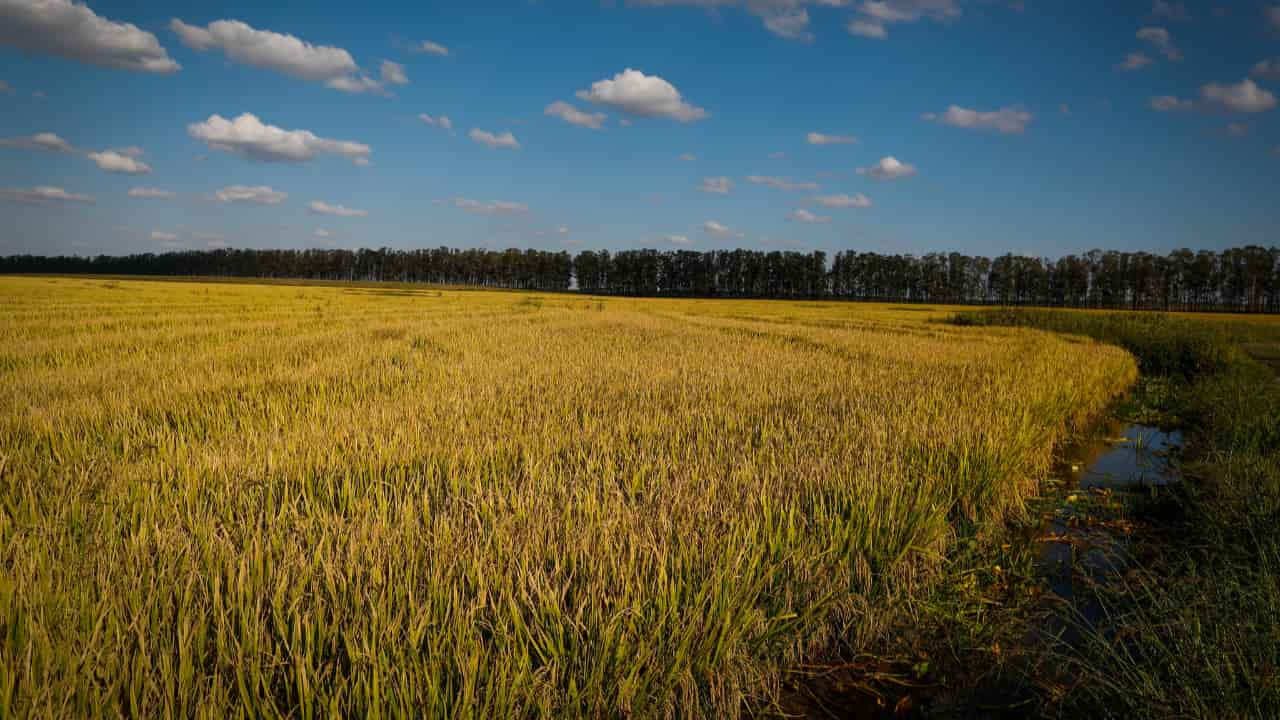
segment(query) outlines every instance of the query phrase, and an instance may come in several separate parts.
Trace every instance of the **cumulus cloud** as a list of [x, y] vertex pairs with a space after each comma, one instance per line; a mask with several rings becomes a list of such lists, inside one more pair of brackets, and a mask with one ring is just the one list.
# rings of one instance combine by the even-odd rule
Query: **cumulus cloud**
[[1280, 58], [1262, 60], [1254, 66], [1251, 73], [1254, 77], [1270, 80], [1280, 80]]
[[492, 148], [520, 149], [521, 145], [515, 137], [510, 131], [505, 131], [497, 134], [474, 128], [467, 135], [474, 141]]
[[1002, 134], [1022, 134], [1033, 119], [1033, 114], [1018, 106], [1007, 107], [992, 111], [980, 111], [952, 105], [943, 114], [926, 113], [921, 117], [925, 120], [959, 128], [985, 130], [995, 130]]
[[695, 161], [698, 158], [692, 153], [687, 153], [687, 152], [678, 156], [678, 159], [682, 161], [689, 162]]
[[175, 243], [178, 239], [178, 235], [174, 233], [158, 231], [152, 231], [150, 235], [151, 239], [168, 243]]
[[1203, 102], [1208, 106], [1229, 112], [1248, 113], [1264, 112], [1275, 108], [1277, 103], [1275, 95], [1269, 91], [1260, 87], [1251, 79], [1247, 78], [1236, 84], [1210, 83], [1202, 86], [1200, 92]]
[[817, 183], [811, 182], [793, 182], [786, 178], [772, 176], [750, 175], [745, 178], [750, 183], [765, 185], [777, 189], [790, 191], [795, 190], [806, 190], [810, 191], [818, 189]]
[[101, 169], [108, 172], [123, 174], [146, 174], [151, 172], [151, 166], [137, 159], [136, 154], [127, 152], [132, 149], [126, 149], [126, 153], [113, 150], [107, 150], [100, 152], [91, 152], [86, 155]]
[[544, 115], [561, 118], [560, 119], [574, 126], [600, 130], [607, 117], [604, 113], [592, 113], [584, 112], [563, 101], [556, 101], [544, 107]]
[[348, 51], [340, 47], [312, 44], [292, 35], [257, 29], [239, 20], [217, 20], [204, 27], [188, 24], [175, 17], [170, 23], [171, 30], [189, 47], [197, 51], [220, 50], [233, 61], [262, 68], [307, 81], [320, 82], [331, 88], [350, 93], [373, 93], [387, 95], [386, 86], [406, 84], [408, 80], [401, 65], [385, 60], [381, 66], [381, 81], [364, 74]]
[[446, 46], [432, 41], [427, 40], [422, 42], [414, 48], [414, 52], [429, 54], [439, 56], [447, 56], [451, 53]]
[[316, 228], [313, 233], [314, 237], [321, 239], [326, 239], [331, 237], [331, 232], [324, 228]]
[[340, 204], [333, 205], [319, 201], [312, 201], [309, 205], [309, 210], [312, 214], [338, 216], [339, 217], [366, 217], [368, 212], [363, 210], [348, 208]]
[[210, 148], [227, 152], [252, 160], [267, 162], [300, 162], [309, 161], [325, 153], [347, 158], [357, 165], [369, 165], [370, 147], [362, 143], [322, 138], [307, 130], [286, 130], [263, 123], [253, 114], [245, 113], [230, 121], [218, 115], [211, 115], [206, 121], [187, 125], [190, 136], [207, 144]]
[[888, 26], [901, 23], [913, 23], [923, 19], [943, 21], [959, 17], [962, 13], [958, 0], [867, 0], [859, 4], [857, 16], [846, 28], [853, 35], [875, 39], [885, 39], [888, 34]]
[[806, 136], [806, 142], [811, 145], [832, 145], [855, 144], [859, 142], [857, 138], [853, 136], [839, 135], [832, 135], [816, 132], [809, 132]]
[[673, 234], [667, 234], [663, 239], [668, 243], [673, 245], [682, 246], [690, 245], [691, 243], [690, 239], [685, 235]]
[[441, 115], [433, 116], [423, 113], [418, 116], [420, 120], [429, 125], [447, 130], [452, 132], [453, 128], [452, 122], [448, 116]]
[[1146, 42], [1168, 59], [1175, 61], [1181, 59], [1182, 55], [1180, 51], [1175, 45], [1171, 35], [1165, 27], [1145, 27], [1138, 30], [1136, 34], [1137, 39]]
[[18, 149], [43, 150], [71, 154], [76, 152], [75, 147], [54, 133], [42, 132], [35, 135], [0, 139], [0, 146]]
[[702, 228], [706, 233], [719, 238], [743, 238], [743, 233], [737, 232], [726, 226], [716, 221], [709, 220], [704, 222]]
[[722, 176], [718, 177], [710, 177], [704, 178], [698, 189], [703, 192], [718, 194], [728, 194], [733, 186], [732, 180], [727, 177]]
[[69, 192], [62, 188], [51, 186], [38, 186], [31, 188], [0, 188], [0, 200], [4, 200], [26, 204], [52, 205], [57, 204], [70, 204], [74, 203], [91, 204], [95, 202], [93, 197], [77, 193]]
[[805, 209], [801, 208], [794, 211], [787, 216], [792, 220], [804, 223], [814, 224], [829, 223], [831, 219], [829, 216], [823, 216], [817, 215]]
[[1125, 59], [1116, 65], [1117, 69], [1125, 71], [1135, 71], [1150, 66], [1154, 61], [1144, 53], [1140, 52], [1131, 52], [1126, 55]]
[[810, 19], [807, 10], [802, 6], [807, 2], [812, 4], [839, 7], [849, 4], [849, 0], [628, 0], [627, 4], [633, 6], [661, 7], [666, 6], [690, 6], [714, 9], [721, 7], [742, 6], [753, 15], [760, 18], [765, 29], [777, 36], [786, 39], [807, 42], [812, 40], [812, 35], [808, 30]]
[[453, 204], [458, 208], [470, 213], [476, 214], [502, 216], [519, 215], [527, 213], [529, 209], [527, 205], [520, 203], [504, 201], [494, 201], [484, 202], [460, 197], [454, 199]]
[[902, 162], [891, 156], [886, 156], [870, 167], [857, 167], [857, 173], [881, 180], [891, 180], [909, 177], [917, 175], [917, 169], [914, 165]]
[[589, 89], [577, 91], [576, 96], [585, 101], [614, 108], [622, 112], [640, 117], [667, 118], [684, 123], [697, 121], [710, 117], [708, 112], [685, 101], [678, 90], [669, 82], [658, 76], [649, 76], [638, 70], [628, 68], [611, 79], [605, 79], [594, 82]]
[[171, 59], [154, 35], [128, 23], [109, 20], [99, 16], [86, 5], [66, 0], [3, 0], [0, 4], [0, 44], [13, 46], [28, 52], [56, 55], [88, 64], [152, 73], [172, 73], [180, 70], [180, 65]]
[[220, 202], [227, 203], [240, 202], [264, 205], [280, 205], [287, 197], [287, 193], [275, 190], [268, 186], [257, 186], [231, 185], [216, 192], [214, 197]]
[[1154, 110], [1160, 112], [1165, 112], [1188, 111], [1194, 109], [1195, 103], [1190, 100], [1180, 99], [1174, 96], [1158, 96], [1150, 98], [1148, 105]]
[[309, 81], [324, 82], [355, 73], [359, 68], [349, 52], [339, 47], [314, 45], [291, 35], [256, 29], [239, 20], [218, 20], [205, 27], [189, 25], [174, 17], [169, 27], [188, 47], [200, 51], [220, 49], [232, 60]]
[[387, 60], [383, 60], [381, 64], [380, 71], [381, 79], [384, 84], [397, 85], [407, 85], [409, 81], [403, 65]]
[[175, 192], [152, 187], [136, 187], [128, 190], [128, 196], [132, 198], [147, 199], [171, 199], [177, 196]]
[[816, 203], [824, 207], [845, 209], [850, 208], [868, 208], [873, 205], [872, 200], [862, 193], [856, 193], [852, 196], [845, 194], [839, 194], [827, 196], [820, 196], [814, 199]]

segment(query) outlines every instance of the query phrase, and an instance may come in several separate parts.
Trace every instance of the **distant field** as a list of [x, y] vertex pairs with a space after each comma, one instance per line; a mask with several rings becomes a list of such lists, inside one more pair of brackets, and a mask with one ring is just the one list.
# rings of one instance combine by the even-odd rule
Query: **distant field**
[[843, 637], [855, 646], [873, 641], [894, 617], [894, 598], [925, 584], [960, 532], [1018, 511], [1052, 461], [1052, 448], [1084, 425], [1136, 379], [1134, 359], [1120, 349], [1028, 330], [941, 325], [947, 308], [808, 302], [643, 300], [435, 289], [0, 277], [0, 715], [365, 716], [734, 715], [770, 706], [781, 672]]

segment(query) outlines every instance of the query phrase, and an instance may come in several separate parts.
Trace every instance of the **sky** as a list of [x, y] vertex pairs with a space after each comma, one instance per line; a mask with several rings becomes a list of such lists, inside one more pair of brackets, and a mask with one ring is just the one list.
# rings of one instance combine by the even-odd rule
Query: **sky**
[[114, 254], [212, 248], [507, 247], [550, 249], [727, 248], [1059, 255], [1097, 249], [1162, 251], [1280, 243], [1280, 4], [1267, 1], [829, 0], [677, 0], [311, 3], [0, 0], [0, 254]]

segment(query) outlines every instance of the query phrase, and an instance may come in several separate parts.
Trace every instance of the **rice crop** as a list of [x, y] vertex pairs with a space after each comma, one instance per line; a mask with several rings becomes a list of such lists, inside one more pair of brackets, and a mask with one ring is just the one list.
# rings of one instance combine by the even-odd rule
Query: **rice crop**
[[1017, 514], [1049, 469], [1055, 447], [1083, 428], [1137, 378], [1135, 360], [1119, 348], [1027, 329], [960, 327], [934, 322], [946, 309], [827, 303], [599, 298], [396, 286], [255, 284], [11, 277], [0, 279], [0, 717], [134, 716], [161, 717], [675, 717], [769, 713], [786, 670], [838, 642], [857, 649], [875, 641], [900, 611], [900, 599], [929, 583], [958, 537]]

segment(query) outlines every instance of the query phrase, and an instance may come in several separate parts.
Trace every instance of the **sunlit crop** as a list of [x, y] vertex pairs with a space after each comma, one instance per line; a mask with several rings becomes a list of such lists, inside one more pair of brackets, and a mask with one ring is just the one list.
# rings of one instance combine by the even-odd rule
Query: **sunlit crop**
[[1028, 330], [948, 326], [926, 308], [828, 303], [650, 300], [384, 287], [4, 278], [0, 291], [0, 716], [144, 716], [730, 716], [770, 707], [784, 671], [841, 639], [857, 648], [882, 634], [903, 594], [928, 581], [958, 531], [1017, 513], [1052, 461], [1052, 449], [1101, 410], [1137, 377], [1134, 360], [1120, 349]]

